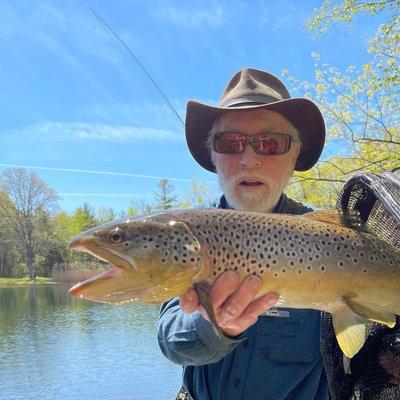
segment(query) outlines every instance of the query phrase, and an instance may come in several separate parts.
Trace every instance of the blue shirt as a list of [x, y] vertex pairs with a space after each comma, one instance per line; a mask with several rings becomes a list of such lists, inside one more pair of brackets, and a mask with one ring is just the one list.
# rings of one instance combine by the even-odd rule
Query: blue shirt
[[[158, 327], [158, 337], [161, 350], [168, 359], [183, 366], [183, 385], [194, 400], [325, 400], [330, 398], [329, 391], [320, 348], [320, 312], [315, 310], [287, 309], [279, 309], [279, 316], [267, 315], [260, 316], [257, 322], [235, 339], [227, 338], [229, 345], [228, 349], [215, 334], [210, 324], [198, 313], [187, 315], [180, 310], [178, 298], [162, 305]], [[282, 196], [274, 212], [281, 212], [287, 199]], [[223, 196], [220, 207], [229, 208]], [[304, 206], [304, 212], [312, 211]]]

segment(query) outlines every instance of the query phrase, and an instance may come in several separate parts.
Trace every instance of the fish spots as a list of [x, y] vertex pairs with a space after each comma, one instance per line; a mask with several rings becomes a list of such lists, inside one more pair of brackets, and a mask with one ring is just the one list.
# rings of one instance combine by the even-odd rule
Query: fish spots
[[[197, 214], [192, 211], [187, 213], [186, 225], [189, 220], [191, 233], [204, 245], [212, 266], [213, 276], [218, 276], [223, 270], [230, 269], [248, 274], [254, 273], [270, 277], [282, 277], [291, 274], [312, 278], [314, 271], [320, 273], [333, 272], [362, 264], [358, 270], [360, 275], [369, 274], [373, 271], [370, 267], [381, 261], [390, 267], [389, 274], [396, 274], [398, 261], [387, 256], [382, 246], [372, 244], [369, 238], [346, 228], [326, 226], [316, 221], [278, 215], [266, 215], [264, 220], [260, 214], [239, 212], [232, 210], [198, 210]], [[188, 265], [196, 262], [196, 258], [190, 251], [186, 251], [186, 255], [179, 253], [180, 260], [185, 259]], [[191, 236], [186, 234], [178, 236], [174, 232], [175, 239], [179, 237], [182, 244]], [[156, 239], [170, 242], [168, 231], [164, 237]], [[174, 239], [174, 244], [179, 247], [179, 241]], [[179, 223], [171, 228], [177, 230]], [[178, 222], [183, 220], [179, 214]], [[172, 249], [170, 243], [168, 249]]]

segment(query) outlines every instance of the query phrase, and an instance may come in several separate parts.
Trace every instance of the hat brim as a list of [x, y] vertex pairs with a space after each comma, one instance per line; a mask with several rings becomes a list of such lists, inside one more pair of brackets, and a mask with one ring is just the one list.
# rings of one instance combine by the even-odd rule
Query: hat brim
[[214, 122], [220, 115], [231, 112], [245, 111], [251, 109], [264, 109], [276, 112], [287, 118], [300, 133], [302, 144], [300, 152], [294, 169], [301, 172], [312, 168], [318, 160], [322, 152], [325, 140], [325, 124], [321, 113], [317, 106], [310, 100], [302, 98], [292, 98], [267, 104], [247, 105], [236, 107], [214, 107], [192, 100], [188, 102], [187, 106], [185, 128], [187, 144], [192, 155], [201, 166], [211, 172], [216, 172], [209, 150], [206, 144], [209, 133]]

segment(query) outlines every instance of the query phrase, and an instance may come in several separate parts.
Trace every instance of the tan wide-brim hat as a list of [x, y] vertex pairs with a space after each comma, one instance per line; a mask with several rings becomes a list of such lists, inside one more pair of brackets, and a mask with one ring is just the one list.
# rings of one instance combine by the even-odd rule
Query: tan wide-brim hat
[[242, 68], [229, 81], [218, 106], [212, 106], [193, 100], [189, 101], [187, 105], [185, 128], [187, 144], [192, 155], [201, 166], [212, 172], [216, 172], [215, 167], [211, 160], [211, 155], [206, 143], [209, 133], [214, 122], [219, 116], [226, 113], [252, 109], [264, 109], [273, 111], [285, 116], [299, 132], [302, 144], [300, 152], [294, 170], [303, 171], [310, 169], [318, 160], [322, 152], [325, 140], [325, 125], [323, 117], [317, 106], [310, 100], [303, 98], [291, 98], [289, 93], [282, 81], [270, 73], [250, 68]]

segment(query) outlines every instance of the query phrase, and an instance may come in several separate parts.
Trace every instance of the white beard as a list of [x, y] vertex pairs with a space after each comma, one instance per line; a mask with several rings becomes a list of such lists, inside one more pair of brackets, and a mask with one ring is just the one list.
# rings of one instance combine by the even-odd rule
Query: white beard
[[255, 191], [246, 191], [246, 187], [240, 187], [239, 183], [249, 178], [249, 174], [245, 174], [241, 173], [234, 176], [227, 180], [217, 168], [219, 182], [221, 189], [225, 195], [227, 201], [230, 206], [235, 209], [241, 211], [263, 212], [264, 213], [273, 211], [290, 178], [291, 174], [284, 178], [278, 182], [272, 181], [271, 178], [265, 175], [251, 174], [251, 179], [259, 181], [263, 183], [259, 190]]

